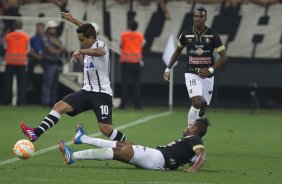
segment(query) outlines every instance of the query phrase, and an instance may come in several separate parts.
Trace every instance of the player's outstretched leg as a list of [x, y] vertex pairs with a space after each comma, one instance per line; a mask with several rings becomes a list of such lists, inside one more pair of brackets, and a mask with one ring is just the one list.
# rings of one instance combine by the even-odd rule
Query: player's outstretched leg
[[68, 146], [64, 144], [63, 140], [59, 140], [59, 149], [61, 152], [63, 156], [64, 162], [65, 164], [69, 165], [75, 162], [75, 160], [73, 158], [73, 152], [74, 154], [73, 150], [71, 150]]
[[34, 142], [35, 141], [39, 138], [36, 136], [34, 128], [28, 127], [24, 122], [20, 122], [21, 129], [24, 134], [25, 135], [29, 137], [30, 141]]
[[87, 134], [86, 133], [86, 132], [83, 127], [83, 124], [79, 123], [76, 127], [75, 131], [76, 133], [75, 137], [73, 139], [74, 144], [82, 144], [83, 142], [81, 141], [81, 137]]
[[87, 144], [98, 147], [103, 148], [115, 148], [116, 146], [117, 141], [115, 141], [105, 140], [100, 138], [90, 137], [87, 134], [86, 136], [86, 131], [85, 131], [83, 126], [80, 122], [76, 127], [75, 132], [76, 130], [76, 134], [73, 139], [74, 144]]

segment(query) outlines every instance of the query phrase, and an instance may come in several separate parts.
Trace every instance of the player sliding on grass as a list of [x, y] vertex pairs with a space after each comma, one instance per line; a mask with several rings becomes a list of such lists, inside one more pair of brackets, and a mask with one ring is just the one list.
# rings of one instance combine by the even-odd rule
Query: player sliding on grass
[[190, 173], [193, 173], [199, 170], [203, 165], [206, 159], [205, 149], [201, 138], [206, 134], [209, 123], [206, 118], [199, 118], [192, 122], [190, 126], [183, 131], [183, 137], [166, 145], [159, 146], [155, 149], [139, 145], [135, 145], [129, 142], [123, 141], [111, 141], [87, 136], [81, 124], [77, 125], [76, 134], [73, 140], [75, 144], [87, 144], [99, 147], [98, 149], [91, 149], [75, 152], [65, 145], [61, 139], [59, 145], [60, 151], [62, 152], [65, 163], [68, 165], [80, 160], [115, 160], [134, 165], [139, 168], [155, 170], [163, 170], [168, 169], [175, 170], [180, 166], [188, 163], [193, 156], [197, 155], [197, 159], [193, 166], [185, 170]]
[[125, 137], [123, 133], [117, 130], [112, 128], [112, 91], [109, 78], [110, 67], [109, 54], [109, 50], [105, 43], [97, 39], [95, 28], [90, 24], [84, 24], [71, 16], [71, 14], [63, 12], [63, 16], [69, 21], [79, 26], [76, 31], [78, 39], [82, 49], [78, 49], [72, 56], [74, 61], [80, 60], [80, 58], [84, 58], [84, 78], [82, 89], [66, 96], [60, 101], [55, 104], [50, 112], [42, 121], [38, 126], [34, 128], [28, 127], [25, 123], [21, 122], [21, 128], [24, 134], [28, 136], [31, 141], [35, 141], [41, 135], [56, 124], [64, 113], [74, 116], [88, 110], [92, 110], [96, 115], [99, 125], [100, 131], [111, 140], [125, 140]]

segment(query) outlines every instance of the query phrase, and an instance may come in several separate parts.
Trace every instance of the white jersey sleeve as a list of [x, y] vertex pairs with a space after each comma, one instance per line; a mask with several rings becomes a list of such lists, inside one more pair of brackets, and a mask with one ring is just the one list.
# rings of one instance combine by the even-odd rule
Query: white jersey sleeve
[[112, 91], [109, 77], [110, 73], [110, 72], [109, 50], [105, 43], [99, 40], [97, 40], [91, 47], [92, 49], [99, 48], [103, 48], [104, 50], [104, 55], [99, 57], [92, 56], [86, 55], [84, 57], [84, 81], [82, 89], [88, 91], [92, 91], [97, 92], [106, 93], [112, 96]]

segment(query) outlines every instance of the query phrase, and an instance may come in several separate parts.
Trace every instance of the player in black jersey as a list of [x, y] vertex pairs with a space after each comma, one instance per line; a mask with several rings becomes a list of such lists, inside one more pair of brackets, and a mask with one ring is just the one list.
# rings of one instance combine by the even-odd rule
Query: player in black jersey
[[186, 169], [187, 172], [192, 173], [197, 172], [203, 165], [206, 159], [205, 149], [203, 145], [202, 137], [206, 134], [209, 123], [206, 118], [199, 118], [192, 122], [190, 126], [184, 129], [183, 133], [183, 137], [166, 145], [155, 148], [156, 149], [134, 144], [126, 141], [112, 141], [96, 138], [92, 138], [86, 135], [82, 127], [83, 126], [78, 126], [76, 134], [74, 138], [74, 143], [79, 144], [83, 143], [99, 147], [101, 149], [92, 149], [75, 152], [65, 145], [62, 139], [59, 143], [59, 147], [66, 164], [71, 164], [79, 160], [115, 160], [134, 165], [139, 168], [155, 170], [163, 170], [167, 169], [174, 170], [183, 165], [189, 163], [190, 159], [196, 155], [198, 160], [190, 167]]
[[[214, 71], [222, 66], [226, 59], [226, 55], [225, 48], [221, 41], [220, 37], [216, 31], [207, 27], [205, 23], [207, 19], [207, 11], [203, 8], [198, 8], [194, 13], [194, 23], [193, 27], [183, 32], [180, 36], [178, 41], [178, 45], [172, 56], [168, 65], [164, 73], [163, 78], [165, 81], [169, 81], [169, 73], [174, 64], [181, 54], [184, 47], [186, 47], [187, 61], [187, 66], [185, 76], [186, 85], [188, 92], [190, 99], [191, 97], [192, 104], [191, 108], [188, 114], [188, 124], [199, 117], [203, 117], [206, 108], [209, 104], [212, 96], [214, 79], [213, 75]], [[214, 50], [219, 54], [219, 59], [216, 61], [214, 61]]]

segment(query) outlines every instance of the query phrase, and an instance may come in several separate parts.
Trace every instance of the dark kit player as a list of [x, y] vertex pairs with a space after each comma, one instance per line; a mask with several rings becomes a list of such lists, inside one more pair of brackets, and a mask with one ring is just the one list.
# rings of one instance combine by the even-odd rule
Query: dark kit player
[[193, 173], [199, 171], [205, 162], [206, 158], [206, 153], [203, 144], [202, 137], [206, 134], [209, 123], [206, 118], [200, 118], [192, 122], [190, 126], [184, 129], [183, 137], [168, 144], [155, 148], [151, 148], [140, 145], [136, 145], [125, 141], [111, 141], [97, 138], [93, 138], [86, 135], [84, 130], [80, 124], [75, 132], [77, 132], [73, 140], [75, 144], [82, 144], [82, 143], [100, 147], [99, 149], [91, 149], [74, 152], [70, 148], [66, 146], [62, 140], [60, 142], [60, 151], [62, 152], [65, 163], [68, 165], [80, 160], [115, 160], [134, 165], [140, 168], [154, 170], [162, 170], [169, 169], [174, 170], [183, 165], [189, 163], [190, 159], [196, 155], [197, 159], [193, 165], [193, 166], [185, 170], [186, 172]]
[[[203, 8], [199, 8], [194, 11], [194, 23], [193, 27], [183, 32], [180, 36], [178, 41], [178, 45], [172, 56], [168, 65], [164, 73], [163, 78], [165, 81], [169, 81], [169, 72], [172, 67], [181, 54], [182, 50], [186, 47], [187, 61], [187, 67], [185, 75], [186, 86], [188, 91], [189, 96], [192, 102], [192, 105], [188, 114], [188, 124], [198, 118], [203, 117], [205, 112], [206, 106], [210, 104], [212, 96], [214, 82], [214, 78], [213, 74], [215, 70], [222, 66], [226, 59], [226, 55], [225, 48], [221, 41], [220, 37], [216, 31], [205, 26], [205, 23], [207, 19], [207, 11]], [[219, 54], [219, 59], [216, 61], [214, 61], [214, 51]]]

